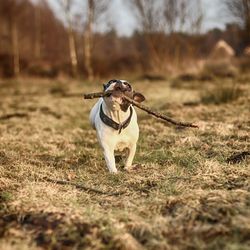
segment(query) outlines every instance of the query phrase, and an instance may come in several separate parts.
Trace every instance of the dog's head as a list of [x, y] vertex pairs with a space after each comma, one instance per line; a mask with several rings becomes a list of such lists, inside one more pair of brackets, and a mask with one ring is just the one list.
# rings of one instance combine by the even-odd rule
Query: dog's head
[[104, 89], [104, 91], [112, 91], [112, 94], [104, 97], [104, 100], [109, 109], [116, 111], [121, 110], [125, 112], [127, 111], [130, 105], [131, 104], [122, 98], [123, 94], [124, 94], [138, 102], [142, 102], [146, 99], [145, 98], [141, 93], [133, 91], [131, 84], [124, 80], [110, 80], [109, 82], [103, 85]]

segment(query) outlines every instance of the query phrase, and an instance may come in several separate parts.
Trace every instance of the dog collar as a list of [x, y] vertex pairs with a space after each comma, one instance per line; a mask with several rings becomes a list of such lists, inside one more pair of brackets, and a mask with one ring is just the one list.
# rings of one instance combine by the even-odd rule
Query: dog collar
[[133, 113], [133, 109], [130, 105], [130, 114], [128, 118], [128, 119], [121, 123], [120, 124], [114, 121], [104, 113], [102, 106], [102, 104], [101, 103], [100, 110], [100, 117], [103, 123], [110, 127], [112, 127], [114, 129], [119, 131], [119, 135], [120, 134], [122, 130], [126, 128], [130, 123]]

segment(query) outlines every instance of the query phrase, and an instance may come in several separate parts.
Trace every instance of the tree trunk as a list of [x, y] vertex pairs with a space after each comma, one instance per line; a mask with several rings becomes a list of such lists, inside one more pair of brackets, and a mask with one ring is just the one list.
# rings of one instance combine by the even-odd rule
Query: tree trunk
[[94, 77], [93, 69], [92, 64], [92, 35], [94, 12], [94, 0], [88, 0], [88, 16], [87, 25], [85, 33], [84, 46], [85, 61], [85, 65], [87, 72], [89, 82], [90, 81], [92, 81]]
[[78, 64], [76, 48], [74, 33], [73, 27], [71, 14], [70, 14], [72, 6], [72, 1], [68, 0], [64, 0], [63, 2], [62, 0], [62, 7], [65, 13], [66, 18], [67, 22], [68, 43], [69, 47], [69, 51], [71, 66], [71, 72], [73, 77], [77, 76], [78, 72]]
[[16, 21], [13, 16], [13, 18], [11, 20], [11, 41], [12, 47], [13, 65], [13, 72], [14, 76], [18, 76], [20, 72], [20, 61], [19, 50], [18, 35], [18, 31], [16, 23]]
[[34, 50], [35, 58], [39, 60], [41, 57], [41, 11], [39, 7], [36, 7], [35, 10], [35, 45]]
[[69, 47], [70, 57], [72, 70], [72, 74], [74, 77], [77, 75], [78, 69], [77, 71], [78, 65], [77, 55], [76, 51], [75, 40], [73, 31], [71, 27], [70, 26], [68, 31]]
[[244, 11], [245, 25], [245, 33], [244, 31], [245, 40], [246, 44], [249, 44], [250, 40], [250, 0], [243, 0]]
[[0, 53], [3, 53], [3, 37], [2, 39], [3, 35], [3, 21], [1, 17], [0, 18]]

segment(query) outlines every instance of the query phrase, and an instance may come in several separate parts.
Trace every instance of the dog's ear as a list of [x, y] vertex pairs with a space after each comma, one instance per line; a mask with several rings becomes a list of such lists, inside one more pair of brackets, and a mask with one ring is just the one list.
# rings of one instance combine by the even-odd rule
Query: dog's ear
[[142, 94], [138, 92], [134, 92], [133, 95], [133, 100], [135, 100], [135, 101], [140, 103], [144, 101], [145, 101], [146, 97], [145, 99], [144, 95], [142, 95]]
[[108, 82], [109, 83], [103, 84], [104, 91], [108, 89], [108, 88], [112, 83], [121, 82], [119, 80], [113, 79]]

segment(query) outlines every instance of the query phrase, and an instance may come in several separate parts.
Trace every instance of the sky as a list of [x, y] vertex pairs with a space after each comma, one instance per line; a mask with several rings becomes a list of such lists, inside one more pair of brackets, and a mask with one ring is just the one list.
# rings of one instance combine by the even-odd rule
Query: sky
[[[105, 22], [102, 20], [99, 21], [97, 28], [98, 31], [103, 31], [107, 29], [107, 23], [111, 23], [116, 30], [119, 36], [128, 36], [132, 34], [136, 27], [136, 20], [133, 14], [126, 4], [126, 0], [113, 0], [110, 11], [111, 15], [107, 16], [109, 20], [105, 20]], [[204, 19], [203, 23], [202, 32], [206, 31], [213, 28], [217, 28], [224, 29], [225, 25], [229, 20], [224, 15], [220, 14], [225, 12], [221, 11], [223, 10], [222, 0], [202, 0], [202, 6], [204, 14]], [[62, 18], [63, 14], [58, 6], [58, 0], [47, 0], [59, 18]], [[76, 7], [77, 10], [84, 9], [83, 0], [75, 0], [79, 2]]]

